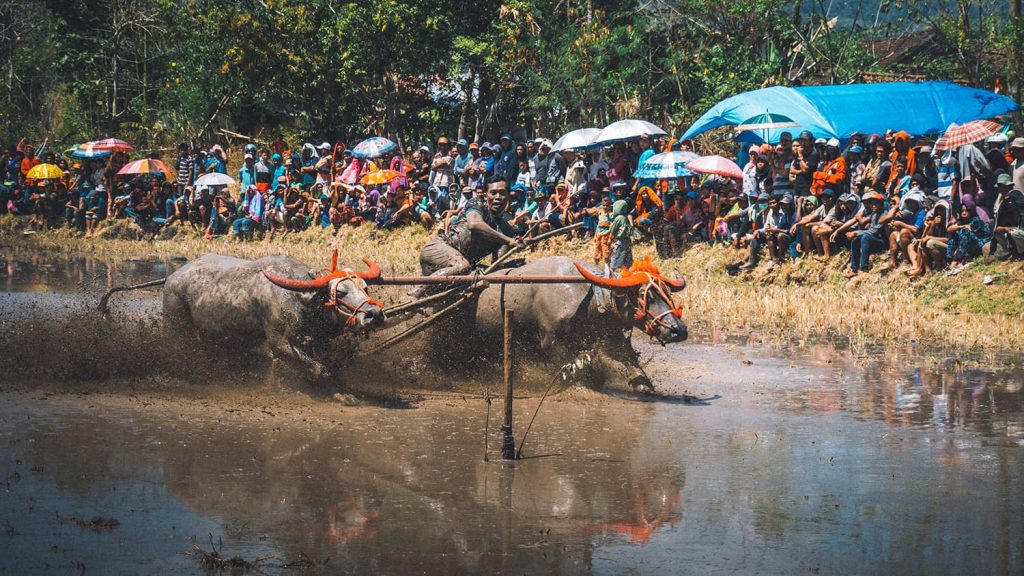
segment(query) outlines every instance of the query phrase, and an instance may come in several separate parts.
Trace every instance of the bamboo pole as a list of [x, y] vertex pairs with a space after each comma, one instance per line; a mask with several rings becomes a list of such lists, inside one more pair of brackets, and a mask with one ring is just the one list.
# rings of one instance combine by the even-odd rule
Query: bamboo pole
[[513, 325], [513, 310], [505, 309], [504, 314], [503, 334], [504, 338], [503, 363], [503, 375], [505, 387], [505, 408], [504, 423], [502, 427], [503, 440], [502, 447], [502, 459], [509, 460], [516, 460], [515, 443], [512, 431], [513, 413], [513, 373], [512, 369], [513, 351], [512, 345]]
[[468, 275], [454, 275], [452, 276], [406, 276], [382, 277], [371, 282], [372, 284], [387, 285], [413, 285], [436, 284], [467, 284], [479, 281], [496, 284], [550, 284], [573, 283], [586, 283], [590, 281], [581, 276], [553, 275], [519, 276], [495, 275], [478, 276]]

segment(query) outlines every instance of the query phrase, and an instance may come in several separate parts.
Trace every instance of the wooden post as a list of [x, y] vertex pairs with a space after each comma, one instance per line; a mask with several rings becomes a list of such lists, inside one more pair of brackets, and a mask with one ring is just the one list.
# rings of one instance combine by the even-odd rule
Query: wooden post
[[506, 460], [515, 460], [515, 443], [512, 431], [513, 411], [512, 345], [513, 323], [513, 311], [507, 308], [504, 312], [504, 348], [503, 353], [504, 368], [503, 372], [505, 387], [505, 416], [502, 428], [503, 437], [502, 450], [502, 458]]

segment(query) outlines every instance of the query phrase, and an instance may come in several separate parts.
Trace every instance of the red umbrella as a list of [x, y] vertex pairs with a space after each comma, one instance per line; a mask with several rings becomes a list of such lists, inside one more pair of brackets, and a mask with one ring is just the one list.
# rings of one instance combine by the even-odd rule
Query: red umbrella
[[1002, 131], [1003, 125], [997, 122], [989, 120], [975, 120], [961, 124], [951, 123], [944, 134], [939, 138], [934, 147], [935, 151], [941, 151], [959, 148], [961, 146], [979, 141]]
[[100, 140], [92, 143], [94, 149], [100, 150], [123, 151], [133, 151], [135, 148], [126, 141], [114, 138], [107, 138], [109, 139]]
[[714, 155], [701, 157], [690, 161], [686, 164], [685, 168], [691, 171], [706, 174], [713, 174], [725, 177], [740, 179], [743, 177], [742, 171], [738, 165], [734, 162], [721, 156]]
[[170, 172], [160, 160], [148, 159], [141, 159], [129, 163], [122, 167], [117, 173], [118, 175], [137, 174], [148, 174], [159, 173], [170, 174]]

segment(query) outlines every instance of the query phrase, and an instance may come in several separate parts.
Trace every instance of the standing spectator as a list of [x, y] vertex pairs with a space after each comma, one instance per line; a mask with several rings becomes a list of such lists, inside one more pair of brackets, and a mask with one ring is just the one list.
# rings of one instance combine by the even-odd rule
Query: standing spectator
[[455, 180], [453, 168], [453, 159], [450, 153], [450, 143], [448, 137], [442, 136], [437, 139], [436, 146], [437, 151], [434, 155], [430, 167], [430, 185], [439, 188], [448, 188]]
[[193, 184], [195, 177], [195, 169], [193, 157], [189, 154], [188, 145], [184, 143], [179, 143], [179, 153], [174, 165], [174, 169], [177, 175], [176, 180], [176, 187], [179, 193], [183, 193], [184, 189]]
[[466, 170], [473, 158], [468, 148], [468, 143], [466, 139], [462, 138], [457, 141], [456, 146], [457, 153], [453, 165], [453, 170], [456, 182], [464, 186], [466, 182]]
[[509, 182], [515, 181], [518, 169], [518, 163], [515, 148], [511, 134], [503, 134], [500, 139], [498, 147], [495, 151], [497, 157], [493, 173]]
[[246, 154], [244, 157], [243, 165], [240, 169], [238, 175], [238, 180], [242, 190], [247, 192], [250, 186], [256, 187], [256, 175], [255, 160], [253, 154]]
[[1012, 175], [1013, 188], [1017, 190], [1024, 191], [1024, 137], [1016, 137], [1010, 145], [1009, 149], [1014, 161], [1010, 164], [1010, 168]]

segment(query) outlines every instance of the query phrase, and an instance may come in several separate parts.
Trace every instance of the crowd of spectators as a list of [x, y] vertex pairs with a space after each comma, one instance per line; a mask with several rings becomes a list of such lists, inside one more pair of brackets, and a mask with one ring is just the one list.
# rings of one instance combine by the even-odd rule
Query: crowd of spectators
[[[906, 265], [906, 274], [919, 275], [939, 268], [954, 273], [976, 257], [1020, 258], [1024, 251], [1024, 139], [997, 135], [981, 142], [934, 154], [928, 140], [916, 140], [904, 132], [853, 136], [845, 142], [783, 132], [777, 144], [756, 144], [744, 150], [743, 179], [695, 175], [671, 181], [633, 179], [633, 170], [658, 151], [690, 149], [690, 142], [658, 141], [647, 136], [590, 151], [552, 151], [552, 141], [540, 137], [519, 143], [508, 133], [492, 144], [437, 138], [433, 143], [371, 159], [356, 157], [344, 143], [291, 146], [279, 136], [264, 146], [244, 144], [241, 167], [228, 173], [228, 156], [219, 144], [204, 150], [181, 144], [166, 173], [117, 175], [129, 158], [123, 151], [96, 160], [75, 160], [20, 142], [0, 157], [0, 212], [27, 216], [33, 228], [69, 226], [86, 236], [95, 235], [107, 221], [124, 218], [153, 235], [166, 226], [188, 227], [208, 238], [226, 234], [242, 240], [297, 233], [307, 229], [370, 225], [382, 230], [411, 225], [446, 230], [470, 201], [484, 193], [485, 182], [501, 179], [508, 183], [511, 198], [505, 220], [519, 236], [533, 235], [579, 222], [583, 225], [571, 233], [579, 242], [593, 242], [594, 261], [609, 264], [615, 216], [626, 215], [629, 227], [615, 226], [614, 237], [653, 241], [662, 257], [677, 256], [693, 243], [723, 244], [746, 252], [745, 262], [730, 266], [730, 273], [754, 268], [767, 258], [769, 266], [811, 257], [827, 261], [840, 250], [848, 249], [850, 278], [871, 270], [871, 254], [886, 253], [886, 270]], [[27, 174], [39, 162], [59, 165], [63, 177], [33, 181]], [[231, 176], [239, 186], [197, 185], [197, 179], [214, 172]]]

